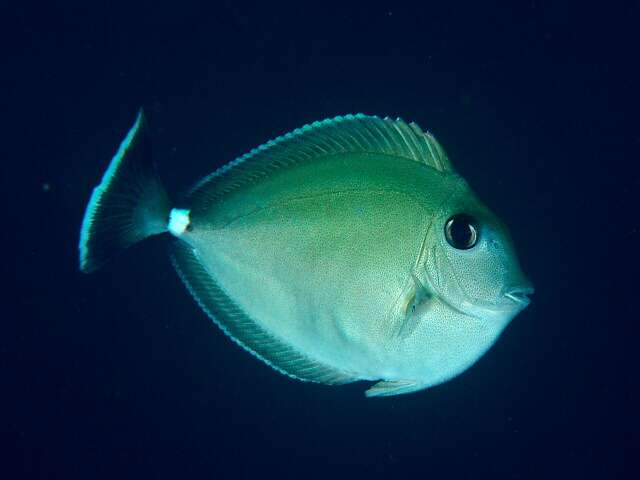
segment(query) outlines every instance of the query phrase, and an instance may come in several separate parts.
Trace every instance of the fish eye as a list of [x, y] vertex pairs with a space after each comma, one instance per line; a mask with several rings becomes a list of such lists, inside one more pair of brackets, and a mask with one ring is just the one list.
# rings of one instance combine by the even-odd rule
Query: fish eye
[[446, 240], [454, 249], [465, 250], [473, 248], [476, 244], [478, 239], [478, 230], [475, 219], [471, 216], [463, 213], [459, 213], [449, 218], [445, 224], [444, 232]]

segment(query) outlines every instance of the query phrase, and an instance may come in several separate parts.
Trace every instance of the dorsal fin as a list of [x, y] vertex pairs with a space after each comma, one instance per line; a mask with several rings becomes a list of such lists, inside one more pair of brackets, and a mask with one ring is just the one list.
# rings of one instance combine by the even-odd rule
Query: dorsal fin
[[267, 142], [220, 168], [197, 183], [191, 190], [188, 195], [192, 205], [203, 208], [237, 188], [252, 182], [278, 169], [332, 155], [350, 153], [368, 153], [383, 154], [412, 160], [424, 164], [441, 172], [452, 172], [453, 169], [443, 149], [430, 133], [422, 131], [416, 123], [407, 124], [402, 120], [357, 114], [337, 117], [309, 124]]

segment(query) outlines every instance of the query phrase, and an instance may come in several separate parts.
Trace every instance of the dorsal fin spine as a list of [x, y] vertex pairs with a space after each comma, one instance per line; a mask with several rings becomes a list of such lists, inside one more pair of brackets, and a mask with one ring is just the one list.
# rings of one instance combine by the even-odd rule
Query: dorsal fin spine
[[[419, 154], [421, 158], [425, 157], [425, 156], [429, 155], [429, 150], [427, 146], [426, 147], [427, 142], [426, 138], [428, 134], [422, 131], [420, 127], [416, 123], [412, 122], [407, 125], [417, 138], [424, 137], [426, 141], [418, 143]], [[442, 165], [438, 165], [438, 169], [441, 169]]]
[[396, 126], [397, 125], [401, 124], [401, 128], [403, 136], [408, 144], [409, 144], [415, 158], [419, 158], [423, 157], [423, 151], [420, 146], [417, 142], [412, 130], [406, 123], [402, 122], [396, 122]]
[[380, 124], [384, 121], [376, 117], [372, 123], [371, 121], [371, 127], [375, 128], [375, 132], [373, 136], [380, 149], [386, 153], [390, 150], [390, 144], [387, 138], [386, 134], [385, 129], [381, 128]]
[[405, 135], [404, 128], [404, 124], [399, 118], [395, 121], [389, 121], [389, 123], [398, 133], [404, 141], [405, 145], [409, 151], [410, 155], [415, 158], [419, 158], [418, 154], [418, 150], [416, 149], [412, 138]]
[[[370, 138], [367, 138], [365, 135], [367, 132], [362, 129], [358, 129], [352, 133], [352, 136], [356, 142], [359, 147], [364, 150], [366, 146], [371, 144]], [[366, 122], [362, 122], [360, 123], [364, 123]]]
[[434, 150], [434, 145], [432, 145], [431, 139], [429, 134], [426, 135], [426, 140], [427, 148], [429, 149], [429, 153], [430, 155], [434, 160], [434, 161], [440, 170], [443, 167], [442, 162], [440, 155], [440, 153], [437, 148], [435, 153]]

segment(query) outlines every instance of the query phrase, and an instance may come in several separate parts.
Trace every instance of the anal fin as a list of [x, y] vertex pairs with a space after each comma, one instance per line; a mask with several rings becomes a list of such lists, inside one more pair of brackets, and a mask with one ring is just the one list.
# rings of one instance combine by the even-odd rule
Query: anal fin
[[207, 314], [232, 340], [279, 372], [299, 380], [328, 384], [344, 384], [358, 380], [350, 375], [307, 357], [290, 345], [272, 335], [251, 318], [232, 300], [215, 280], [197, 256], [197, 252], [182, 240], [173, 241], [172, 256], [173, 263], [180, 277], [199, 305]]

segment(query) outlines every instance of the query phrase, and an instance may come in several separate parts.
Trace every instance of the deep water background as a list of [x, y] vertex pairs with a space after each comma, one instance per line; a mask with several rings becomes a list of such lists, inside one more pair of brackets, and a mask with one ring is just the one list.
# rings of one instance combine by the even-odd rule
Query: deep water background
[[[314, 2], [283, 6], [226, 2], [83, 2], [3, 4], [0, 17], [1, 161], [3, 311], [0, 326], [0, 464], [2, 478], [310, 478], [325, 476], [361, 478], [636, 478], [637, 412], [637, 252], [640, 239], [638, 153], [640, 147], [638, 83], [640, 2], [529, 2], [423, 2], [420, 7]], [[266, 140], [314, 120], [354, 112], [404, 117], [432, 131], [443, 144], [457, 169], [511, 228], [523, 267], [537, 287], [532, 305], [514, 320], [495, 346], [475, 366], [453, 381], [417, 394], [383, 399], [364, 399], [365, 383], [333, 388], [296, 382], [275, 373], [227, 340], [197, 308], [171, 269], [162, 237], [137, 246], [93, 276], [77, 272], [77, 237], [86, 202], [141, 105], [147, 110], [160, 171], [175, 198], [199, 177]]]

